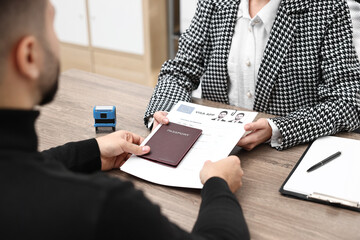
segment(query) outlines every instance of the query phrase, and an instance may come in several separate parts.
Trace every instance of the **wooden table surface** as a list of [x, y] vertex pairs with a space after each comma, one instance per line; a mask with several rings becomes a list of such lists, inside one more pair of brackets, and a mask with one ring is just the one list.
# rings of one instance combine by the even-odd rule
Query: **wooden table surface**
[[[278, 151], [264, 144], [249, 152], [243, 151], [238, 151], [244, 172], [243, 186], [236, 194], [244, 212], [250, 231], [252, 239], [360, 239], [360, 213], [336, 207], [285, 197], [279, 193], [279, 189], [286, 178], [308, 145], [297, 146], [283, 151]], [[143, 115], [153, 90], [148, 87], [77, 70], [71, 70], [62, 74], [58, 94], [54, 102], [42, 108], [40, 117], [37, 124], [40, 145], [38, 149], [42, 150], [68, 142], [97, 137], [93, 125], [93, 106], [98, 105], [115, 105], [117, 109], [117, 129], [125, 129], [146, 137], [149, 133], [143, 123]], [[147, 182], [129, 175], [118, 170], [108, 172], [113, 176], [133, 182], [137, 188], [143, 190], [149, 199], [162, 207], [162, 211], [170, 220], [190, 232], [197, 217], [201, 199], [199, 190], [166, 187]], [[230, 108], [228, 106], [204, 100], [196, 99], [196, 103], [223, 108]], [[342, 133], [337, 135], [360, 140], [360, 134], [348, 133]], [[265, 114], [259, 114], [258, 117], [265, 117]]]

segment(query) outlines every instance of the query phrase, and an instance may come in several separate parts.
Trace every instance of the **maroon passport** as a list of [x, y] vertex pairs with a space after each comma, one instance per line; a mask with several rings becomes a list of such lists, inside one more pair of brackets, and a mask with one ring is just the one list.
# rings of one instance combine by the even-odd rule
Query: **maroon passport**
[[149, 153], [145, 155], [139, 156], [140, 157], [153, 161], [176, 167], [185, 156], [190, 149], [200, 136], [202, 134], [202, 130], [181, 125], [174, 123], [170, 123], [167, 125], [162, 125], [154, 135], [150, 139], [145, 145], [150, 146], [151, 149]]

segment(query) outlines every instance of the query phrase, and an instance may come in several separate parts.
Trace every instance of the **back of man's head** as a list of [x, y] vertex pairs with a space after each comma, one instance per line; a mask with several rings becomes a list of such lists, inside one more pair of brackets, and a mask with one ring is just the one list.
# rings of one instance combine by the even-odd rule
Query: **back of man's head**
[[44, 42], [45, 20], [45, 11], [48, 0], [0, 0], [0, 32], [2, 37], [0, 39], [0, 70], [1, 78], [3, 73], [6, 62], [11, 52], [22, 37], [29, 35], [35, 36], [40, 42]]

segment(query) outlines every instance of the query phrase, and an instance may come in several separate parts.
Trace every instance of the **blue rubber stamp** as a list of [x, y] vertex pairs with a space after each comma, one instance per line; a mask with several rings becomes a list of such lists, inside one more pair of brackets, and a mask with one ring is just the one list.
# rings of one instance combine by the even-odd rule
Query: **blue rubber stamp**
[[114, 106], [95, 106], [93, 110], [93, 114], [95, 122], [94, 126], [97, 134], [99, 132], [99, 128], [111, 128], [113, 132], [114, 131], [116, 130], [116, 107]]

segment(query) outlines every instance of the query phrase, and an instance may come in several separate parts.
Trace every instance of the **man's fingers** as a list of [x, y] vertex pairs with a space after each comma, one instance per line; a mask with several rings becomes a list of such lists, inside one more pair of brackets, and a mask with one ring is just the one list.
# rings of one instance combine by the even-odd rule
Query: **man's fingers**
[[145, 138], [143, 138], [140, 136], [136, 134], [132, 134], [132, 141], [131, 142], [135, 144], [140, 145], [144, 139]]
[[137, 144], [140, 145], [145, 139], [146, 138], [140, 137], [139, 142], [135, 144]]
[[144, 138], [134, 133], [128, 132], [129, 131], [124, 131], [123, 135], [121, 137], [128, 142], [134, 143], [135, 144], [140, 145], [144, 139]]
[[139, 146], [135, 144], [125, 141], [122, 143], [122, 147], [123, 151], [129, 153], [137, 155], [142, 155], [148, 153], [150, 151], [150, 147], [148, 146]]

